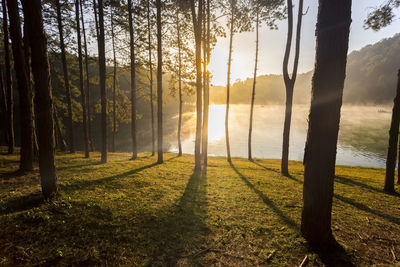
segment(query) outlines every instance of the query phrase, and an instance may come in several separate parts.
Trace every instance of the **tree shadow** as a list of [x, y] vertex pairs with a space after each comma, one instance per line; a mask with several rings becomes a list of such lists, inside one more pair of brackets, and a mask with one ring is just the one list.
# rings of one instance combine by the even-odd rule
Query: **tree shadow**
[[86, 166], [90, 166], [101, 165], [104, 163], [99, 162], [95, 161], [97, 162], [87, 162], [83, 164], [72, 165], [60, 167], [56, 167], [56, 168], [58, 171], [65, 170], [69, 170], [78, 169]]
[[304, 183], [300, 180], [291, 175], [290, 174], [286, 175], [281, 174], [281, 172], [279, 170], [271, 168], [269, 168], [253, 160], [251, 162], [260, 167], [268, 171], [270, 171], [280, 174], [284, 177], [288, 178], [300, 184], [302, 184]]
[[2, 203], [0, 207], [0, 215], [4, 215], [20, 211], [25, 211], [39, 206], [44, 203], [44, 199], [41, 193], [32, 193], [32, 194], [20, 196], [8, 199], [7, 200], [7, 201]]
[[231, 167], [236, 173], [245, 183], [249, 188], [257, 194], [268, 207], [272, 209], [272, 211], [276, 214], [283, 220], [285, 224], [292, 228], [297, 230], [299, 229], [299, 225], [284, 213], [275, 205], [271, 199], [266, 196], [251, 183], [250, 182], [233, 164], [234, 163], [230, 162]]
[[354, 180], [347, 178], [343, 176], [336, 176], [335, 178], [335, 182], [341, 183], [341, 184], [358, 186], [368, 190], [374, 191], [380, 193], [386, 193], [385, 191], [371, 186]]
[[351, 257], [341, 245], [334, 239], [332, 239], [331, 243], [328, 245], [323, 247], [314, 245], [310, 245], [310, 248], [312, 252], [317, 254], [322, 262], [325, 266], [356, 266], [352, 263], [352, 259]]

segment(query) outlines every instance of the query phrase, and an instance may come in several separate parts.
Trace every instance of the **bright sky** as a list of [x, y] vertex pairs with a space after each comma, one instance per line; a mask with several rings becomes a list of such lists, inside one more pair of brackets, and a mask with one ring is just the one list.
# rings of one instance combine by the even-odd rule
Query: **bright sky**
[[[352, 20], [350, 36], [349, 51], [358, 50], [368, 44], [373, 44], [384, 38], [389, 38], [400, 31], [400, 11], [397, 9], [397, 16], [391, 25], [378, 32], [363, 29], [363, 23], [372, 7], [379, 5], [383, 1], [373, 0], [353, 0], [352, 9]], [[285, 20], [278, 23], [279, 30], [271, 31], [264, 26], [260, 29], [259, 56], [258, 75], [269, 74], [281, 74], [283, 57], [286, 42], [287, 26], [287, 21]], [[244, 80], [249, 77], [253, 77], [255, 50], [255, 33], [243, 33], [234, 35], [233, 46], [231, 84], [237, 79]], [[304, 0], [304, 11], [309, 5], [309, 10], [306, 16], [303, 17], [303, 23], [301, 39], [301, 47], [299, 63], [299, 72], [306, 72], [312, 70], [314, 64], [315, 46], [315, 26], [317, 18], [318, 5], [318, 1], [312, 0]], [[215, 48], [212, 53], [210, 68], [213, 74], [212, 84], [225, 86], [227, 82], [227, 66], [229, 43], [228, 35], [227, 38], [220, 38]], [[297, 18], [297, 10], [294, 10], [294, 14]], [[294, 28], [297, 26], [295, 20]], [[293, 1], [296, 6], [297, 1]]]

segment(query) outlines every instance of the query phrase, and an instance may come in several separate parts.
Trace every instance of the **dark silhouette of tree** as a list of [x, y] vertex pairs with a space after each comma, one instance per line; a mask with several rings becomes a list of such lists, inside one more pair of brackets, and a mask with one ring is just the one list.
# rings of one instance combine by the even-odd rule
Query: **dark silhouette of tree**
[[112, 43], [113, 63], [113, 81], [112, 90], [113, 98], [112, 103], [113, 101], [112, 116], [113, 121], [112, 128], [112, 136], [111, 151], [113, 152], [117, 151], [115, 149], [115, 137], [117, 129], [116, 128], [116, 123], [117, 125], [116, 118], [116, 90], [117, 84], [116, 86], [117, 80], [117, 65], [116, 52], [115, 41], [114, 22], [113, 11], [113, 7], [111, 4], [110, 6], [111, 36]]
[[314, 74], [312, 82], [312, 95], [307, 137], [304, 160], [303, 208], [302, 213], [301, 232], [311, 245], [320, 246], [328, 246], [334, 244], [334, 240], [331, 228], [331, 216], [336, 154], [343, 91], [346, 69], [349, 35], [351, 20], [351, 0], [338, 0], [334, 1], [324, 0], [319, 0], [319, 7], [316, 32], [316, 58]]
[[391, 24], [395, 16], [394, 9], [400, 7], [400, 1], [398, 0], [387, 0], [387, 1], [369, 13], [366, 20], [364, 21], [365, 25], [364, 27], [368, 29], [372, 29], [375, 31], [377, 31]]
[[176, 15], [176, 26], [177, 34], [178, 56], [178, 84], [179, 104], [178, 125], [177, 137], [178, 141], [178, 156], [182, 156], [181, 132], [182, 122], [182, 110], [183, 106], [182, 93], [182, 54], [181, 29], [179, 12], [179, 8], [177, 8]]
[[7, 104], [6, 108], [7, 112], [6, 117], [7, 128], [8, 154], [14, 154], [14, 117], [13, 112], [14, 106], [13, 93], [13, 89], [11, 75], [10, 55], [9, 46], [8, 23], [7, 17], [7, 13], [6, 0], [2, 0], [3, 20], [3, 26], [4, 48], [5, 70], [5, 78], [6, 102]]
[[162, 67], [163, 63], [162, 58], [162, 33], [161, 8], [162, 10], [161, 4], [161, 0], [156, 0], [157, 18], [156, 17], [157, 23], [157, 55], [158, 59], [157, 66], [157, 130], [158, 144], [157, 142], [158, 148], [158, 164], [163, 163], [163, 124], [162, 103], [163, 98], [162, 93], [163, 89], [162, 88]]
[[396, 96], [394, 99], [394, 103], [393, 108], [390, 128], [389, 133], [389, 140], [387, 156], [386, 165], [386, 171], [384, 189], [387, 192], [391, 193], [395, 192], [394, 186], [395, 172], [397, 152], [398, 139], [400, 119], [400, 69], [398, 75], [398, 80], [396, 92]]
[[148, 49], [149, 71], [150, 79], [149, 77], [150, 98], [151, 122], [151, 130], [152, 138], [151, 136], [152, 148], [152, 156], [156, 155], [155, 154], [155, 132], [154, 111], [153, 90], [153, 74], [152, 53], [151, 31], [152, 30], [150, 16], [150, 4], [151, 0], [147, 0], [147, 21], [148, 41]]
[[283, 74], [286, 91], [286, 98], [285, 115], [283, 137], [282, 149], [281, 172], [284, 176], [289, 174], [288, 168], [289, 146], [289, 142], [291, 121], [293, 100], [293, 91], [297, 75], [298, 61], [299, 61], [300, 43], [301, 29], [303, 13], [303, 0], [299, 0], [298, 15], [296, 36], [295, 53], [292, 75], [292, 78], [289, 77], [288, 68], [288, 64], [290, 53], [292, 41], [293, 29], [293, 7], [292, 0], [287, 0], [288, 14], [288, 29], [287, 40], [283, 64]]
[[7, 145], [8, 143], [8, 131], [7, 112], [7, 103], [6, 94], [3, 81], [3, 73], [1, 65], [0, 67], [0, 89], [2, 109], [2, 114], [1, 118], [3, 123], [4, 138]]
[[[128, 0], [129, 27], [130, 45], [130, 61], [131, 83], [131, 127], [132, 149], [132, 160], [137, 159], [137, 147], [136, 126], [136, 70], [135, 47], [134, 30], [134, 26], [133, 22], [134, 18], [133, 11], [132, 0]], [[150, 61], [151, 59], [151, 53], [150, 55]], [[153, 108], [152, 102], [151, 105]], [[152, 85], [152, 80], [151, 83]]]
[[87, 102], [85, 89], [84, 87], [83, 68], [82, 51], [82, 47], [80, 27], [80, 3], [79, 5], [80, 0], [75, 0], [75, 4], [76, 26], [77, 39], [78, 51], [79, 73], [79, 87], [81, 94], [81, 101], [83, 117], [83, 121], [82, 122], [83, 126], [84, 148], [85, 154], [85, 158], [89, 158], [89, 142], [87, 122], [87, 117], [86, 102]]
[[19, 12], [17, 0], [7, 0], [8, 13], [10, 22], [10, 34], [12, 42], [12, 47], [14, 59], [14, 65], [18, 86], [20, 106], [20, 122], [21, 134], [20, 171], [29, 171], [33, 170], [33, 132], [32, 109], [32, 94], [31, 89], [29, 86], [27, 75], [27, 68], [24, 56], [23, 43], [21, 33], [21, 28]]
[[50, 76], [50, 68], [48, 59], [46, 35], [44, 31], [41, 7], [41, 0], [23, 0], [23, 8], [26, 22], [28, 26], [28, 30], [32, 55], [32, 71], [35, 84], [35, 98], [37, 110], [38, 128], [39, 152], [39, 166], [41, 178], [42, 193], [46, 199], [50, 199], [57, 195], [57, 179], [55, 165], [55, 149], [54, 130], [53, 113], [52, 92]]
[[61, 57], [63, 69], [64, 80], [64, 84], [66, 92], [66, 98], [68, 114], [67, 119], [67, 128], [69, 145], [69, 149], [70, 153], [74, 153], [75, 151], [74, 139], [73, 122], [72, 104], [71, 99], [71, 92], [70, 87], [68, 70], [67, 66], [66, 55], [64, 39], [63, 27], [61, 9], [60, 0], [55, 0], [56, 6], [57, 17], [59, 36], [60, 45], [61, 53]]

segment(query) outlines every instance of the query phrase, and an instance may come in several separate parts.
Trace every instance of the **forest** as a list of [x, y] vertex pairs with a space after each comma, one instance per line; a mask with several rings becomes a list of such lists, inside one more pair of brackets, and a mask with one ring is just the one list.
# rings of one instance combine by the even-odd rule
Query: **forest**
[[[366, 4], [348, 0], [319, 0], [315, 2], [281, 0], [0, 0], [0, 266], [376, 266], [395, 266], [400, 264], [400, 141], [400, 34], [397, 28], [400, 0], [384, 0], [365, 11]], [[274, 33], [281, 45], [266, 53], [265, 35]], [[358, 42], [351, 34], [379, 36], [379, 42]], [[278, 74], [268, 74], [268, 59], [279, 57]], [[303, 54], [314, 56], [312, 69], [304, 61]], [[249, 48], [245, 39], [250, 33], [254, 38], [254, 46]], [[252, 52], [255, 58], [240, 58], [242, 51]], [[223, 62], [224, 77], [218, 76]], [[252, 69], [240, 69], [250, 62]], [[248, 78], [239, 79], [238, 70]], [[312, 32], [314, 40], [306, 38]]]

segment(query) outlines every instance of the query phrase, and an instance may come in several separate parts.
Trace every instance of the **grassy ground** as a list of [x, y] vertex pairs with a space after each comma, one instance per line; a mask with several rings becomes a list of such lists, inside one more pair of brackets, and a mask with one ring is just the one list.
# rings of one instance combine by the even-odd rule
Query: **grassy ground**
[[[43, 203], [40, 191], [38, 171], [22, 176], [9, 174], [18, 169], [18, 156], [0, 155], [0, 265], [75, 265], [176, 266], [198, 265], [213, 266], [299, 265], [305, 256], [310, 257], [309, 266], [317, 266], [327, 262], [323, 255], [311, 251], [299, 232], [301, 213], [303, 168], [300, 162], [290, 162], [291, 177], [284, 177], [279, 174], [279, 160], [258, 160], [251, 162], [244, 159], [234, 159], [232, 164], [227, 163], [224, 158], [210, 158], [207, 177], [192, 175], [193, 157], [189, 155], [178, 157], [174, 154], [166, 154], [166, 162], [161, 165], [155, 165], [156, 159], [142, 153], [137, 161], [128, 161], [130, 154], [110, 153], [108, 164], [99, 164], [99, 154], [95, 153], [91, 159], [84, 159], [82, 154], [57, 154], [57, 166], [61, 197], [53, 203]], [[374, 264], [394, 265], [400, 257], [400, 197], [381, 192], [385, 171], [381, 169], [337, 167], [332, 223], [335, 237], [346, 250], [345, 254], [336, 256], [357, 265], [370, 266]]]

